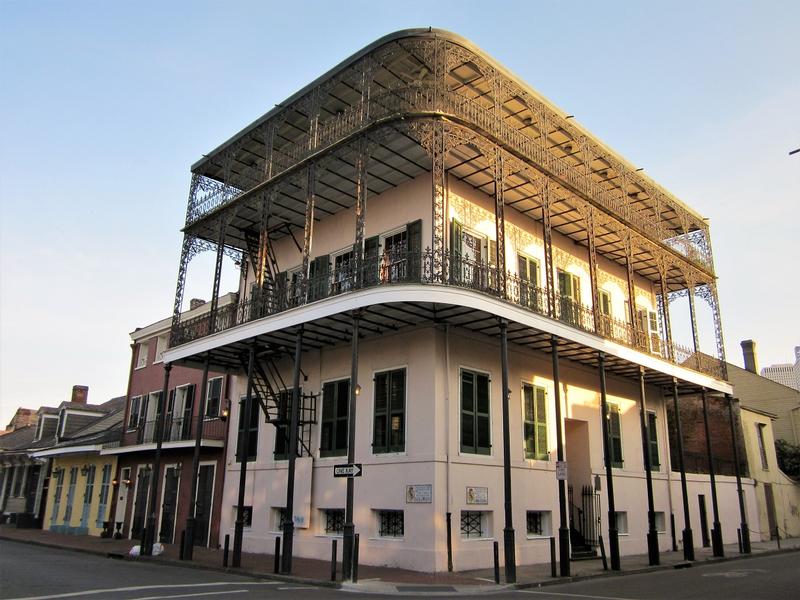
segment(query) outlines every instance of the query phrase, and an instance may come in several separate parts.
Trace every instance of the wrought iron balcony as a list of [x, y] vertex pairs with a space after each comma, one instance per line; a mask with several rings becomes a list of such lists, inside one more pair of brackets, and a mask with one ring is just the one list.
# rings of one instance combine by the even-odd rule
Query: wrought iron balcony
[[[190, 441], [195, 439], [197, 428], [198, 417], [184, 418], [167, 415], [164, 424], [162, 442]], [[157, 443], [158, 439], [157, 432], [157, 420], [141, 421], [136, 428], [125, 432], [122, 439], [122, 446], [128, 446]], [[205, 418], [202, 435], [205, 440], [224, 440], [226, 427], [224, 422], [217, 418]]]
[[[489, 295], [543, 316], [559, 321], [577, 329], [606, 338], [643, 352], [710, 375], [719, 379], [725, 379], [722, 360], [694, 352], [677, 344], [669, 345], [658, 335], [598, 312], [570, 297], [540, 287], [510, 272], [502, 274], [496, 266], [448, 252], [441, 258], [428, 249], [421, 253], [403, 251], [390, 255], [365, 257], [359, 267], [354, 259], [317, 276], [309, 277], [307, 283], [278, 281], [254, 292], [250, 297], [218, 309], [214, 317], [207, 313], [179, 323], [173, 332], [172, 345], [177, 346], [250, 322], [326, 298], [373, 287], [411, 284], [456, 286]], [[434, 276], [434, 264], [444, 264], [445, 283]], [[173, 429], [165, 428], [169, 435], [175, 435]]]

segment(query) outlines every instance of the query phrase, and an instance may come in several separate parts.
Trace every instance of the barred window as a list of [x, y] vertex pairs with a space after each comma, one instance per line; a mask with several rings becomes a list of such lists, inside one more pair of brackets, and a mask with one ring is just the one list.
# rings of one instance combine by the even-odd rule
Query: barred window
[[324, 512], [325, 534], [330, 535], [339, 535], [343, 534], [344, 523], [345, 519], [345, 509], [325, 509]]
[[283, 531], [284, 525], [286, 521], [286, 509], [283, 507], [273, 507], [273, 531]]
[[483, 511], [461, 511], [461, 518], [460, 526], [461, 530], [461, 536], [465, 538], [481, 538], [486, 537], [485, 516]]
[[547, 536], [551, 535], [551, 511], [527, 511], [526, 515], [527, 535], [532, 536]]
[[404, 512], [401, 510], [380, 510], [378, 513], [378, 535], [381, 537], [391, 537], [400, 538], [404, 536]]

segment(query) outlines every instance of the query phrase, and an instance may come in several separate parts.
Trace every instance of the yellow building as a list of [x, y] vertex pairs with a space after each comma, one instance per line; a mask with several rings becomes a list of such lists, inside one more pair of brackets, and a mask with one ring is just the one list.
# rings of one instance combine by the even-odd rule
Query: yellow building
[[775, 538], [776, 528], [782, 538], [800, 536], [800, 484], [787, 476], [778, 467], [772, 423], [778, 416], [768, 412], [742, 405], [741, 410], [741, 418], [751, 478], [756, 482], [755, 492], [758, 509], [760, 526], [757, 530], [756, 524], [751, 524], [751, 532], [753, 539], [763, 541]]
[[119, 408], [96, 420], [67, 439], [62, 439], [50, 447], [34, 453], [32, 457], [51, 460], [47, 501], [42, 526], [46, 530], [77, 535], [102, 535], [105, 521], [112, 521], [112, 505], [117, 464], [116, 456], [101, 456], [99, 451], [110, 444], [118, 443], [124, 411]]

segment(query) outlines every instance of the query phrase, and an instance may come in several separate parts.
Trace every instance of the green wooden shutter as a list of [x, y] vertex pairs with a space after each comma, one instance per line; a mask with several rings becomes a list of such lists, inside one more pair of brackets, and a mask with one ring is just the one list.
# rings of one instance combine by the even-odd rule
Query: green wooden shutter
[[475, 385], [473, 373], [466, 371], [462, 371], [461, 376], [461, 452], [467, 452], [474, 453], [476, 445], [475, 424]]
[[544, 387], [535, 387], [536, 397], [535, 424], [536, 430], [536, 458], [540, 460], [545, 460], [548, 458], [547, 437], [547, 428], [546, 391]]
[[379, 253], [379, 236], [373, 236], [365, 240], [364, 261], [364, 273], [363, 277], [364, 285], [370, 286], [378, 283], [378, 277], [380, 260]]
[[420, 270], [422, 259], [422, 220], [417, 220], [407, 224], [407, 244], [408, 252], [406, 276], [411, 281], [420, 281]]
[[491, 446], [490, 435], [490, 407], [489, 380], [488, 376], [479, 373], [476, 378], [476, 420], [477, 442], [476, 452], [480, 454], [489, 454]]
[[660, 467], [660, 463], [657, 432], [657, 423], [656, 414], [653, 412], [648, 412], [648, 430], [649, 444], [651, 467]]
[[450, 277], [451, 281], [458, 282], [463, 279], [461, 271], [462, 238], [463, 230], [462, 226], [456, 219], [451, 220], [450, 237]]
[[611, 462], [613, 467], [621, 468], [623, 464], [620, 415], [618, 406], [613, 405], [609, 405], [609, 431], [611, 446]]
[[401, 452], [405, 450], [404, 442], [405, 434], [404, 430], [405, 424], [405, 383], [406, 373], [405, 369], [398, 369], [390, 373], [389, 408], [388, 430], [389, 450], [392, 452]]
[[373, 436], [373, 453], [387, 452], [388, 442], [387, 419], [389, 390], [388, 379], [389, 381], [388, 372], [376, 374], [375, 379], [374, 415]]
[[288, 275], [287, 271], [280, 271], [275, 277], [274, 288], [269, 299], [264, 308], [267, 312], [272, 313], [281, 311], [290, 306], [290, 296], [288, 288]]
[[535, 416], [534, 387], [525, 383], [523, 386], [523, 404], [524, 438], [525, 458], [530, 459], [536, 458], [536, 433]]
[[330, 256], [328, 254], [315, 257], [311, 266], [311, 272], [309, 292], [309, 301], [321, 299], [328, 295], [329, 287], [330, 261]]

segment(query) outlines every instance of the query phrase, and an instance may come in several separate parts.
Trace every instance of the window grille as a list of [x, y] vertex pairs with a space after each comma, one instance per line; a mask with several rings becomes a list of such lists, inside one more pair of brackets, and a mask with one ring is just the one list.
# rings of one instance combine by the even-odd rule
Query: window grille
[[543, 513], [539, 511], [527, 511], [527, 534], [540, 536], [545, 535], [543, 524], [544, 525]]
[[461, 511], [461, 536], [467, 538], [479, 538], [484, 537], [483, 522], [483, 513], [480, 511]]
[[404, 512], [401, 510], [381, 510], [379, 513], [379, 537], [404, 537]]
[[325, 533], [331, 535], [341, 535], [343, 532], [345, 517], [345, 513], [344, 509], [327, 509], [324, 511], [325, 519]]
[[275, 521], [275, 531], [283, 531], [286, 520], [286, 509], [282, 507], [274, 507]]

